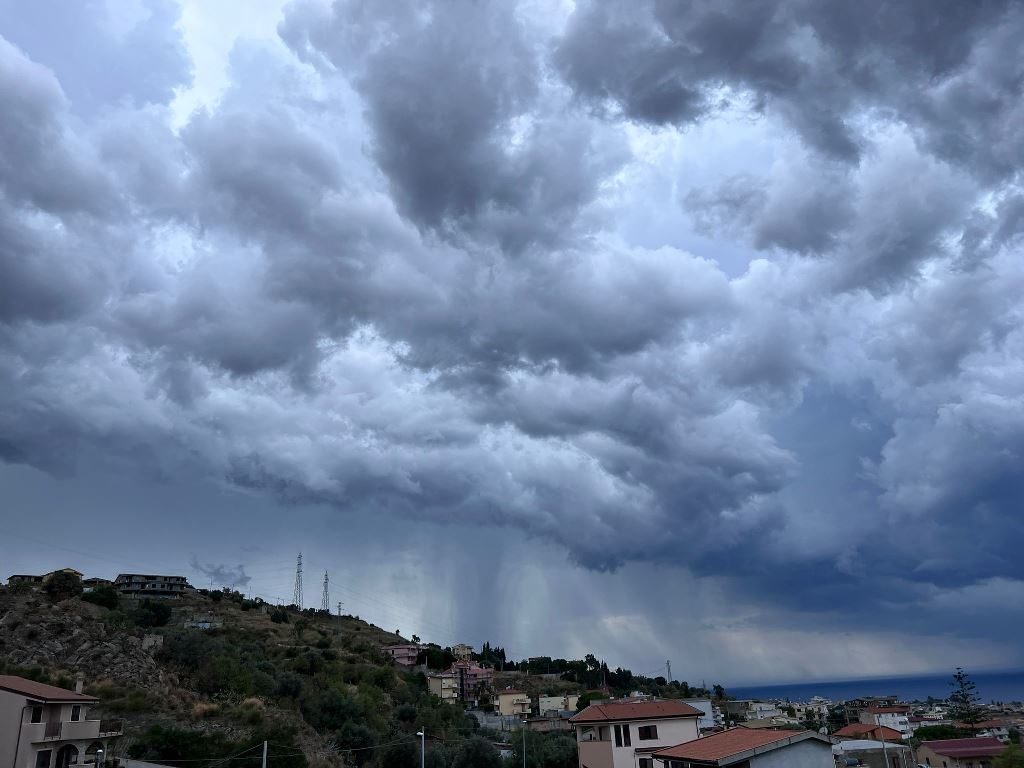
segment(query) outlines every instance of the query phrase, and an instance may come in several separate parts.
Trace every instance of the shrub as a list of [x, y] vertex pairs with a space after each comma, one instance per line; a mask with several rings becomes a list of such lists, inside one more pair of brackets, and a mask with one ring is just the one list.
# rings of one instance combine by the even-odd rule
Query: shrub
[[170, 606], [162, 602], [150, 600], [148, 598], [143, 600], [142, 605], [132, 613], [132, 618], [137, 626], [145, 628], [165, 626], [171, 618], [172, 612]]
[[104, 585], [94, 588], [93, 590], [82, 595], [82, 600], [112, 610], [117, 609], [119, 604], [119, 599], [117, 591], [113, 587]]
[[220, 714], [221, 709], [220, 705], [213, 703], [200, 702], [195, 704], [192, 708], [191, 712], [193, 719], [205, 719], [214, 717]]
[[289, 623], [289, 616], [287, 611], [281, 608], [273, 609], [270, 614], [271, 621], [275, 623]]

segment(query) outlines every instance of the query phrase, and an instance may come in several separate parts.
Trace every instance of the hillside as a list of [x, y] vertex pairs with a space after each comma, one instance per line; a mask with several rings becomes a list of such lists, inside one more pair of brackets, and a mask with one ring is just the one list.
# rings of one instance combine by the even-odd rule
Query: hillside
[[[196, 760], [225, 756], [264, 739], [272, 741], [276, 765], [363, 765], [396, 768], [419, 766], [417, 728], [424, 727], [431, 740], [429, 762], [436, 768], [454, 764], [462, 751], [490, 746], [473, 737], [478, 724], [457, 705], [441, 703], [427, 693], [424, 675], [398, 671], [382, 654], [379, 647], [402, 639], [356, 618], [313, 612], [285, 611], [216, 592], [152, 604], [119, 599], [115, 607], [101, 607], [74, 597], [54, 603], [42, 592], [0, 588], [0, 670], [71, 687], [77, 674], [84, 675], [86, 690], [101, 698], [101, 716], [125, 718], [125, 735], [117, 749], [122, 755], [154, 760]], [[210, 629], [185, 628], [184, 623], [197, 618], [220, 625]]]

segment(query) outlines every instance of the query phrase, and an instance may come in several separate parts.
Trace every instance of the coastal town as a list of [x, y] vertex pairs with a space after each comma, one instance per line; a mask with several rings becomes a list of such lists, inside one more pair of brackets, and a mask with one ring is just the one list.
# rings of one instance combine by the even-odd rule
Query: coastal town
[[[711, 690], [661, 676], [647, 678], [610, 670], [591, 656], [575, 667], [564, 660], [506, 661], [504, 651], [488, 643], [478, 648], [464, 642], [446, 646], [397, 636], [392, 643], [382, 631], [374, 650], [383, 668], [421, 683], [435, 705], [465, 714], [500, 759], [512, 760], [520, 742], [543, 735], [572, 740], [577, 768], [692, 768], [714, 766], [821, 768], [916, 768], [994, 768], [1004, 756], [1016, 754], [1024, 726], [1024, 705], [1019, 701], [981, 703], [966, 672], [957, 670], [949, 698], [910, 702], [884, 693], [839, 701], [816, 696], [805, 701], [736, 699], [716, 684]], [[36, 611], [70, 610], [81, 604], [149, 613], [132, 635], [140, 654], [159, 654], [167, 637], [212, 638], [231, 631], [240, 621], [236, 607], [270, 625], [292, 622], [300, 637], [304, 618], [339, 621], [323, 604], [319, 611], [295, 605], [278, 606], [225, 590], [196, 590], [183, 575], [120, 573], [109, 580], [66, 568], [42, 574], [12, 574], [0, 594], [24, 601]], [[41, 680], [40, 668], [9, 665], [0, 679], [0, 766], [39, 768], [163, 765], [158, 759], [138, 765], [128, 754], [145, 754], [130, 717], [102, 717], [104, 699], [90, 691], [85, 662], [64, 669], [69, 688]], [[0, 637], [17, 629], [16, 612], [0, 606]], [[33, 648], [2, 643], [10, 659], [37, 660]], [[116, 654], [103, 660], [109, 670], [135, 662]], [[423, 750], [426, 755], [427, 729], [414, 722]], [[328, 657], [330, 643], [318, 642]], [[333, 753], [344, 759], [344, 748]]]

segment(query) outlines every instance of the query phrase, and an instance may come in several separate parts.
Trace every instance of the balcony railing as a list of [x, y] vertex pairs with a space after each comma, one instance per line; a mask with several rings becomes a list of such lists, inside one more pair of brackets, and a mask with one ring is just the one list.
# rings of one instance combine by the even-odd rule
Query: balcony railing
[[122, 735], [123, 731], [123, 720], [112, 720], [48, 721], [44, 723], [26, 724], [23, 727], [24, 738], [30, 743], [34, 743], [81, 739], [82, 740]]
[[100, 721], [99, 735], [103, 737], [116, 736], [122, 735], [124, 722], [122, 719], [105, 719]]

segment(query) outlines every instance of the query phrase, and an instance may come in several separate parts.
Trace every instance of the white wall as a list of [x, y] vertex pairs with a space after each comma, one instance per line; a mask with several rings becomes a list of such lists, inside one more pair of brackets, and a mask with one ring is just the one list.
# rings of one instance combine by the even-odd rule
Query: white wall
[[698, 724], [700, 728], [714, 728], [715, 722], [712, 704], [710, 699], [683, 699], [684, 702], [700, 710], [705, 714], [700, 719]]
[[832, 751], [831, 745], [812, 739], [801, 742], [755, 756], [750, 759], [750, 768], [835, 768], [835, 763]]
[[[642, 747], [668, 747], [696, 739], [699, 735], [697, 723], [697, 718], [663, 720], [629, 721], [631, 746], [616, 747], [614, 740], [614, 723], [610, 724], [612, 744], [613, 768], [634, 768], [638, 765], [635, 750]], [[657, 726], [658, 738], [653, 740], [639, 740], [639, 727], [650, 725]]]

